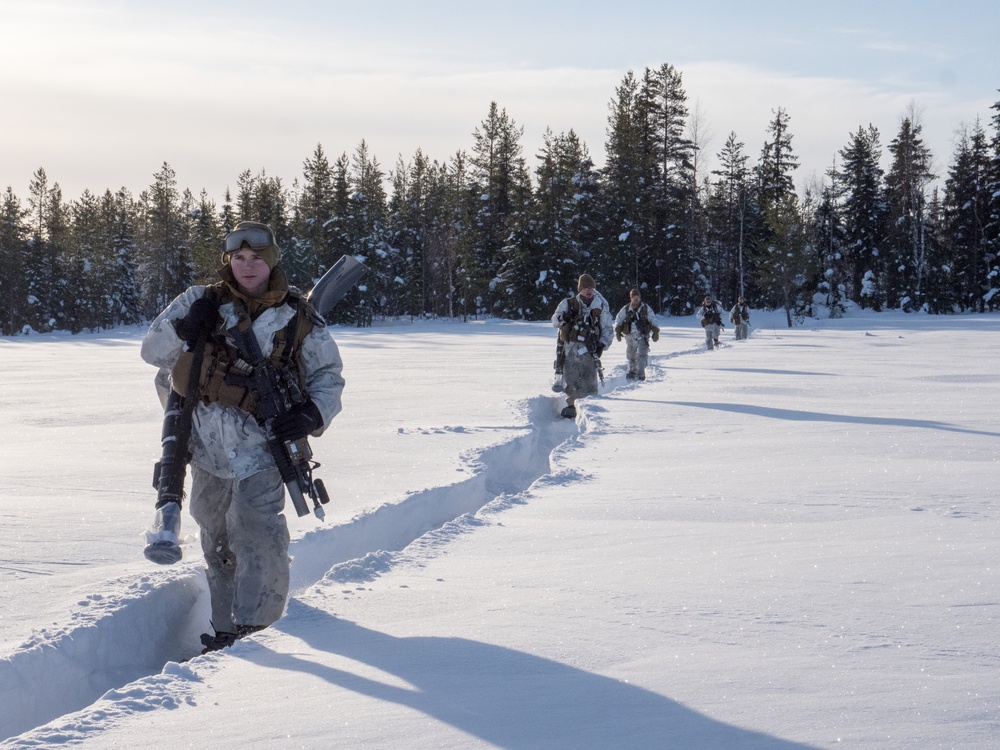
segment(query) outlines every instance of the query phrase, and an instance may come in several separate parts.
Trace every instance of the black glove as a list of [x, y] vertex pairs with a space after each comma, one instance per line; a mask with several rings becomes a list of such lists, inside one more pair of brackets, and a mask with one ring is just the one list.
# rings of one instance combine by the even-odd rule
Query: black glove
[[312, 400], [308, 400], [303, 403], [293, 407], [289, 411], [274, 418], [271, 424], [271, 429], [275, 436], [284, 441], [294, 441], [305, 437], [323, 426], [323, 419], [318, 409]]
[[656, 342], [659, 340], [659, 331], [655, 329], [652, 333], [652, 337], [651, 335], [653, 341]]
[[218, 301], [214, 297], [205, 295], [194, 301], [185, 317], [172, 321], [177, 334], [189, 347], [193, 347], [201, 334], [210, 335], [215, 329], [218, 321], [219, 307]]

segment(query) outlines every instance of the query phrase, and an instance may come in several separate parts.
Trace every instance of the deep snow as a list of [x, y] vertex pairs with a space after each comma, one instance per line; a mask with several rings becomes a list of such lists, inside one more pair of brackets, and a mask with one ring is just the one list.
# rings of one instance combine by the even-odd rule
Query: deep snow
[[190, 517], [184, 562], [164, 569], [142, 559], [142, 533], [152, 518], [151, 468], [159, 453], [160, 409], [152, 387], [153, 370], [137, 357], [143, 330], [0, 339], [0, 522], [5, 540], [0, 575], [0, 749], [64, 745], [92, 747], [445, 748], [1000, 748], [1000, 660], [996, 643], [998, 528], [993, 492], [1000, 444], [999, 316], [863, 315], [783, 329], [781, 315], [755, 313], [752, 338], [708, 353], [693, 319], [667, 319], [646, 383], [625, 382], [621, 343], [605, 353], [606, 384], [573, 421], [557, 418], [561, 400], [549, 391], [555, 332], [545, 324], [421, 322], [363, 329], [331, 328], [346, 362], [344, 411], [313, 447], [333, 498], [326, 522], [291, 518], [294, 590], [287, 614], [276, 626], [218, 654], [197, 657], [198, 634], [207, 628], [207, 596]]

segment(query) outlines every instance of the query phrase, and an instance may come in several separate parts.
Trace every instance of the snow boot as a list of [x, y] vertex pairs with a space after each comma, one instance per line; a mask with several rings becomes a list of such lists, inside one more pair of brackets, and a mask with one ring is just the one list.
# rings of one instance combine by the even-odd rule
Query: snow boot
[[634, 380], [638, 377], [636, 373], [631, 371], [627, 373], [626, 378], [628, 380]]
[[565, 391], [565, 383], [564, 378], [562, 372], [555, 374], [551, 388], [555, 392], [559, 393]]
[[204, 647], [201, 653], [204, 654], [230, 647], [238, 640], [258, 631], [264, 630], [267, 626], [256, 626], [236, 625], [236, 633], [215, 631], [217, 633], [213, 636], [206, 633], [201, 635], [201, 641]]
[[561, 414], [562, 417], [571, 419], [576, 417], [577, 415], [576, 409], [574, 405], [570, 404], [562, 409]]
[[217, 631], [214, 636], [207, 633], [202, 634], [200, 638], [203, 646], [202, 655], [232, 646], [240, 636], [235, 633], [221, 632]]

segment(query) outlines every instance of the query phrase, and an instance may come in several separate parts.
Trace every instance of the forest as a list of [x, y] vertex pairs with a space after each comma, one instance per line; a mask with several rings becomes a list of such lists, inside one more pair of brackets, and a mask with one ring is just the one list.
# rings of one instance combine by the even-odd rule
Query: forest
[[591, 273], [615, 310], [635, 287], [660, 315], [688, 316], [706, 294], [729, 305], [742, 293], [753, 308], [784, 309], [788, 323], [819, 310], [836, 318], [850, 306], [943, 314], [995, 310], [1000, 273], [1000, 100], [986, 125], [960, 126], [946, 175], [934, 174], [917, 111], [901, 113], [899, 130], [887, 141], [873, 125], [858, 124], [819, 183], [796, 190], [792, 118], [784, 108], [776, 108], [755, 161], [735, 132], [730, 132], [709, 172], [679, 69], [667, 64], [625, 74], [610, 98], [604, 163], [599, 169], [574, 131], [547, 133], [532, 163], [522, 151], [523, 128], [496, 101], [472, 134], [472, 143], [444, 161], [432, 160], [421, 151], [385, 170], [363, 140], [352, 152], [331, 158], [319, 143], [293, 181], [247, 169], [220, 200], [179, 186], [175, 171], [165, 162], [138, 197], [126, 189], [89, 192], [69, 202], [42, 167], [33, 174], [25, 201], [8, 186], [0, 204], [0, 334], [98, 330], [150, 320], [188, 285], [215, 281], [223, 235], [241, 219], [264, 221], [273, 227], [283, 252], [281, 263], [292, 283], [306, 290], [343, 254], [355, 255], [370, 268], [362, 284], [330, 314], [328, 322], [363, 325], [388, 317], [502, 318], [528, 320], [546, 319], [583, 272]]

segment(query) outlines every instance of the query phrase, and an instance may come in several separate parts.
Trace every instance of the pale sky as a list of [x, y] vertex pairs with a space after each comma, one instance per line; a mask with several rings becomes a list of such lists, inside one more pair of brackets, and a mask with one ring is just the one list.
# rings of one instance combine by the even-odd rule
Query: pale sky
[[859, 127], [877, 126], [884, 149], [897, 133], [901, 119], [915, 104], [940, 175], [951, 161], [956, 130], [979, 119], [989, 132], [990, 106], [1000, 98], [999, 5], [995, 0], [830, 2], [817, 10], [803, 0], [702, 3], [508, 0], [502, 13], [470, 0], [326, 2], [303, 0], [0, 0], [0, 191], [10, 185], [26, 205], [29, 180], [40, 166], [71, 201], [87, 188], [96, 193], [125, 186], [138, 196], [166, 161], [176, 171], [178, 185], [219, 201], [243, 170], [280, 177], [289, 188], [319, 142], [332, 160], [364, 140], [386, 173], [419, 149], [439, 162], [473, 146], [472, 134], [495, 100], [524, 131], [523, 151], [533, 171], [546, 126], [556, 133], [576, 130], [599, 165], [603, 163], [609, 103], [626, 72], [672, 63], [682, 74], [690, 110], [697, 113], [710, 165], [731, 130], [755, 164], [776, 108], [788, 111], [795, 153], [800, 157], [797, 184], [822, 175]]

